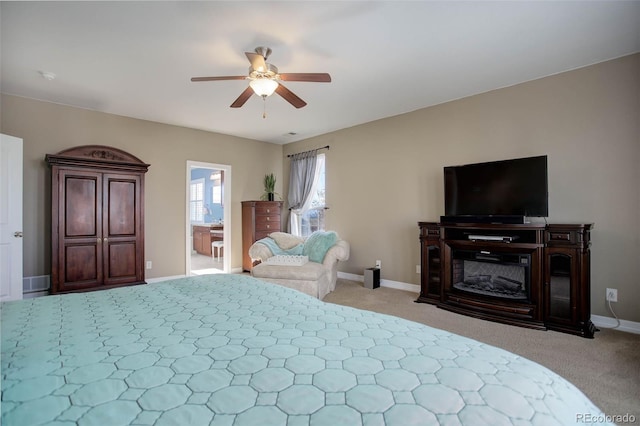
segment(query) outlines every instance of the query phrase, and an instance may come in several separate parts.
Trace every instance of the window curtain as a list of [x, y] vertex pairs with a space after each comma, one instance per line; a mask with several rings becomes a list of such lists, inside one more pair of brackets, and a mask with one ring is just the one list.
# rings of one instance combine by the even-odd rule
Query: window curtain
[[304, 212], [304, 208], [307, 207], [311, 200], [316, 179], [317, 150], [309, 151], [292, 155], [290, 165], [290, 172], [289, 191], [287, 200], [288, 202], [290, 215], [289, 220], [288, 232], [294, 235], [301, 235], [300, 222], [300, 217]]

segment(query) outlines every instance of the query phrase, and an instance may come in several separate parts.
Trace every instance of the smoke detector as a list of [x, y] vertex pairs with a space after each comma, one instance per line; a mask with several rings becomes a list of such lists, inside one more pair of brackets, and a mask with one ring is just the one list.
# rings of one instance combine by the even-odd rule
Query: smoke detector
[[57, 76], [53, 73], [45, 71], [39, 71], [39, 73], [45, 80], [50, 81], [54, 80], [56, 77]]

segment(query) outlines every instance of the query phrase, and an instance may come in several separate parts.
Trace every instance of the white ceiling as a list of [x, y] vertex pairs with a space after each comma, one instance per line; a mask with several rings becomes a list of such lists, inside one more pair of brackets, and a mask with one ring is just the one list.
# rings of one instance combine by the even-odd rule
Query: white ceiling
[[[492, 2], [378, 1], [134, 2], [2, 2], [0, 6], [1, 28], [1, 91], [5, 93], [121, 115], [275, 143], [283, 144], [619, 57], [640, 51], [640, 1], [504, 1]], [[265, 103], [255, 95], [239, 110], [228, 107], [247, 86], [246, 80], [190, 83], [192, 76], [246, 75], [249, 64], [244, 53], [264, 44], [274, 50], [268, 61], [284, 72], [329, 72], [332, 83], [288, 82], [284, 84], [309, 104], [297, 110], [277, 95], [270, 96]], [[40, 70], [57, 75], [51, 82], [41, 77]], [[266, 105], [267, 118], [261, 116]]]

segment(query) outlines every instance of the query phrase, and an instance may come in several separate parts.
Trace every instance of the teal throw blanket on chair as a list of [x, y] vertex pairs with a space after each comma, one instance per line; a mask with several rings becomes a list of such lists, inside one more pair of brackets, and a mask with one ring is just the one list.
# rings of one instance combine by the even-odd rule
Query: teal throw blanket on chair
[[313, 233], [305, 240], [302, 254], [308, 256], [309, 260], [313, 262], [322, 263], [327, 252], [331, 247], [335, 245], [338, 240], [337, 234], [333, 231], [317, 231]]

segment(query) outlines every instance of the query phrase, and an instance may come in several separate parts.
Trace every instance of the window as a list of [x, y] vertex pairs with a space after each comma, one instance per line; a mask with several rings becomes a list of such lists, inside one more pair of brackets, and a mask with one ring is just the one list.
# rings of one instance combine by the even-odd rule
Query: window
[[325, 198], [326, 194], [325, 179], [325, 154], [318, 154], [316, 162], [316, 175], [314, 179], [314, 187], [313, 187], [310, 201], [303, 207], [303, 212], [298, 216], [299, 224], [300, 236], [305, 237], [316, 231], [325, 229], [325, 211], [326, 203]]
[[222, 204], [222, 171], [217, 171], [211, 174], [212, 186], [212, 203], [218, 204]]
[[190, 186], [190, 222], [204, 222], [204, 179], [198, 179], [196, 180], [192, 180]]

